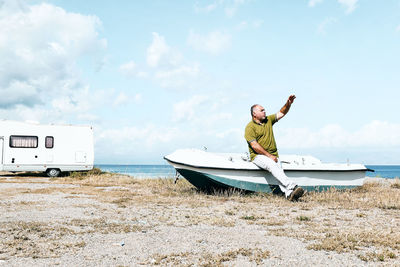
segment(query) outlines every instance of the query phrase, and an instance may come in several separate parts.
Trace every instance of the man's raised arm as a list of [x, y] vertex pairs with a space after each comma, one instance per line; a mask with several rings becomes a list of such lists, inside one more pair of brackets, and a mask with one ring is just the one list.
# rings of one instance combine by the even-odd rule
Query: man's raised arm
[[291, 106], [291, 104], [295, 101], [293, 100], [297, 97], [294, 95], [290, 95], [286, 103], [285, 104], [280, 110], [277, 114], [277, 120], [279, 120], [285, 116], [288, 112]]

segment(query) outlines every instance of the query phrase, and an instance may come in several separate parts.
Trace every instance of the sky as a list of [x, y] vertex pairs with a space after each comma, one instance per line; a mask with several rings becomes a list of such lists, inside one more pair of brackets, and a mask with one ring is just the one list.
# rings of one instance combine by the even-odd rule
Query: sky
[[292, 93], [297, 97], [288, 114], [273, 127], [280, 154], [312, 155], [326, 162], [347, 162], [369, 164], [400, 164], [400, 0], [315, 0], [281, 1], [253, 0], [166, 1], [160, 0], [144, 1], [52, 0], [42, 1], [0, 0], [0, 119], [62, 124], [92, 125], [95, 131], [95, 164], [166, 164], [162, 157], [180, 148], [195, 148], [218, 152], [244, 152], [248, 151], [243, 129], [251, 119], [250, 106], [257, 103], [265, 107], [268, 114], [277, 113]]

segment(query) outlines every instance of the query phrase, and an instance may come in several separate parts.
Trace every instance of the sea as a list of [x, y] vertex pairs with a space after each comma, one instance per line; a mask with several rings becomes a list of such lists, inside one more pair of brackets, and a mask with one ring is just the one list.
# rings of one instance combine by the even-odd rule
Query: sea
[[[104, 164], [100, 164], [95, 166], [106, 172], [118, 173], [127, 175], [131, 176], [135, 178], [173, 178], [177, 175], [175, 169], [171, 166], [166, 164], [164, 165], [118, 165]], [[391, 179], [400, 177], [400, 165], [366, 165], [367, 168], [375, 171], [373, 172], [368, 172], [365, 174], [369, 177], [374, 177], [387, 178]]]

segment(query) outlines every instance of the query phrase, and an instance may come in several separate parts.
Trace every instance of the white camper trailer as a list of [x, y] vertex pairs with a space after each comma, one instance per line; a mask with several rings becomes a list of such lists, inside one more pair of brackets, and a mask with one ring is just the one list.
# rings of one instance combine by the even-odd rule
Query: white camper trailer
[[72, 171], [91, 170], [93, 167], [94, 157], [93, 130], [91, 126], [55, 125], [42, 125], [33, 123], [2, 120], [0, 123], [0, 171], [8, 171], [12, 172], [27, 171], [42, 171], [47, 173], [51, 177], [57, 176], [63, 171]]

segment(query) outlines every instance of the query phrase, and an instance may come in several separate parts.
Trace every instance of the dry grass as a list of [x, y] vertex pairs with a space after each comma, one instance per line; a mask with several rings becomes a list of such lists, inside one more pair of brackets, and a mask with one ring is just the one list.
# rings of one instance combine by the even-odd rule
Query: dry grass
[[109, 173], [103, 173], [99, 175], [94, 175], [89, 173], [86, 175], [82, 174], [75, 177], [73, 176], [69, 176], [57, 178], [52, 178], [51, 181], [55, 183], [73, 184], [86, 185], [88, 186], [103, 187], [119, 185], [129, 185], [133, 184], [137, 181], [129, 176], [125, 175]]
[[[212, 200], [213, 204], [228, 202], [227, 208], [222, 213], [216, 213], [215, 216], [223, 215], [231, 220], [227, 225], [219, 224], [223, 226], [230, 226], [238, 223], [237, 218], [248, 224], [264, 225], [270, 227], [270, 231], [278, 235], [293, 237], [305, 240], [311, 243], [308, 247], [309, 249], [341, 252], [355, 252], [362, 260], [373, 261], [384, 261], [396, 258], [400, 255], [400, 233], [397, 229], [400, 225], [400, 216], [398, 212], [400, 205], [399, 179], [384, 182], [379, 181], [367, 183], [363, 186], [352, 190], [337, 190], [333, 189], [323, 192], [310, 192], [298, 203], [291, 203], [278, 196], [259, 194], [234, 194], [230, 196], [222, 194], [208, 195], [188, 189], [186, 183], [181, 195], [176, 193], [179, 189], [166, 187], [166, 191], [173, 190], [174, 196], [188, 200], [188, 191], [190, 196], [203, 201]], [[278, 216], [268, 216], [271, 206], [273, 210], [291, 210]], [[378, 252], [370, 253], [369, 248], [374, 248]], [[265, 208], [259, 206], [260, 202], [264, 204]]]
[[245, 258], [248, 262], [253, 262], [259, 265], [266, 259], [270, 256], [270, 252], [268, 250], [264, 250], [257, 248], [241, 248], [232, 250], [221, 253], [210, 254], [208, 253], [197, 254], [190, 252], [186, 252], [167, 254], [155, 254], [147, 261], [141, 264], [151, 265], [174, 266], [193, 266], [194, 264], [200, 266], [225, 266], [239, 257]]
[[[396, 258], [400, 255], [400, 233], [397, 229], [400, 225], [400, 193], [397, 186], [398, 180], [384, 182], [370, 182], [357, 189], [343, 191], [332, 189], [328, 191], [319, 193], [315, 192], [307, 194], [298, 205], [306, 205], [312, 208], [308, 213], [301, 213], [296, 216], [297, 210], [293, 210], [284, 216], [288, 216], [284, 227], [270, 229], [276, 235], [293, 237], [310, 242], [309, 249], [341, 252], [352, 252], [362, 259], [368, 261], [384, 261]], [[375, 252], [371, 253], [372, 248]]]
[[105, 234], [114, 233], [127, 233], [141, 231], [149, 229], [150, 228], [145, 226], [141, 225], [136, 221], [111, 222], [106, 218], [99, 218], [97, 219], [74, 219], [70, 221], [69, 225], [79, 227], [79, 234], [86, 233], [101, 233]]
[[13, 256], [39, 258], [58, 257], [64, 253], [78, 250], [86, 246], [86, 242], [83, 240], [72, 242], [67, 240], [69, 236], [81, 236], [88, 233], [101, 233], [105, 234], [116, 233], [125, 233], [141, 231], [150, 227], [143, 226], [134, 221], [115, 222], [111, 222], [104, 218], [99, 219], [90, 219], [86, 220], [80, 219], [74, 219], [64, 225], [52, 224], [41, 222], [14, 222], [0, 223], [0, 236], [1, 240], [0, 253], [1, 258], [6, 259]]
[[80, 248], [85, 245], [83, 241], [80, 241], [76, 243], [69, 243], [59, 242], [64, 236], [74, 234], [76, 233], [69, 228], [58, 225], [50, 225], [45, 223], [33, 222], [14, 222], [10, 223], [0, 223], [0, 237], [2, 241], [1, 243], [0, 254], [3, 259], [13, 256], [38, 258], [49, 257], [58, 257], [61, 251], [64, 251], [72, 249], [76, 247]]
[[92, 176], [98, 176], [103, 174], [106, 172], [102, 172], [101, 169], [95, 167], [91, 170], [87, 171], [75, 171], [70, 173], [69, 175], [71, 178], [78, 179], [84, 179], [85, 177]]
[[392, 187], [398, 189], [400, 189], [400, 179], [399, 178], [395, 178], [392, 183], [391, 186]]
[[307, 196], [302, 200], [311, 204], [322, 204], [329, 208], [352, 209], [367, 209], [376, 208], [400, 210], [400, 193], [398, 190], [400, 182], [397, 179], [395, 180], [384, 184], [380, 182], [369, 182], [360, 187], [350, 190], [340, 190], [332, 189], [322, 192], [312, 192], [307, 194]]

